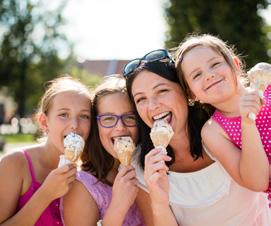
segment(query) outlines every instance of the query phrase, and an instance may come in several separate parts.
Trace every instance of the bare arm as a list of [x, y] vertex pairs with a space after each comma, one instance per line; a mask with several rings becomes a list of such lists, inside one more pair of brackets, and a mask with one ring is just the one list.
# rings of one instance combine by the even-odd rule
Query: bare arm
[[112, 226], [110, 225], [118, 226], [122, 226], [125, 218], [129, 209], [135, 201], [137, 194], [138, 190], [136, 176], [134, 168], [131, 166], [123, 166], [119, 171], [114, 181], [114, 183], [112, 189], [112, 199], [104, 217], [103, 222], [103, 226]]
[[47, 182], [42, 184], [42, 185], [29, 200], [23, 207], [22, 209], [15, 213], [19, 198], [22, 192], [24, 181], [23, 175], [26, 169], [28, 170], [23, 157], [21, 153], [15, 153], [9, 156], [8, 156], [1, 160], [0, 165], [0, 181], [6, 186], [0, 186], [0, 225], [3, 226], [14, 225], [18, 225], [25, 226], [34, 225], [42, 213], [53, 200], [61, 196], [68, 190], [69, 181], [74, 179], [72, 175], [75, 171], [72, 173], [68, 166], [54, 171], [51, 175], [46, 178]]
[[63, 207], [64, 221], [66, 226], [78, 226], [76, 225], [85, 226], [96, 226], [96, 224], [99, 219], [99, 211], [97, 205], [95, 201], [90, 194], [86, 189], [82, 183], [78, 181], [75, 181], [70, 190], [63, 198]]
[[[157, 226], [162, 226], [167, 225], [176, 226], [178, 225], [174, 215], [170, 207], [169, 202], [169, 184], [168, 177], [166, 173], [169, 170], [164, 161], [170, 161], [171, 158], [168, 156], [160, 153], [160, 150], [154, 149], [148, 153], [145, 157], [145, 162], [144, 179], [146, 182], [149, 192], [148, 205], [151, 206], [152, 216], [149, 214], [144, 218], [150, 216], [151, 220], [149, 220], [150, 224]], [[141, 212], [145, 211], [143, 209]], [[144, 208], [150, 208], [146, 207]]]
[[259, 191], [265, 191], [268, 185], [269, 171], [269, 164], [265, 153], [261, 144], [261, 141], [256, 126], [247, 126], [244, 122], [242, 128], [243, 139], [242, 150], [239, 150], [230, 140], [226, 134], [223, 130], [217, 123], [210, 119], [204, 126], [202, 130], [202, 137], [204, 145], [206, 146], [208, 150], [222, 165], [225, 169], [237, 183], [252, 190]]

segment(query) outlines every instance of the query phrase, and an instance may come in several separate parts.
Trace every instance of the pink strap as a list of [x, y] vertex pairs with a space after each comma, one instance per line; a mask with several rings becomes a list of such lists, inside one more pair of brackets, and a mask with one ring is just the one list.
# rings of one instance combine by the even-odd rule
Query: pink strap
[[28, 163], [29, 168], [32, 179], [32, 185], [34, 181], [35, 184], [36, 182], [37, 184], [37, 182], [34, 171], [33, 166], [31, 159], [29, 155], [26, 151], [23, 151], [25, 157]]

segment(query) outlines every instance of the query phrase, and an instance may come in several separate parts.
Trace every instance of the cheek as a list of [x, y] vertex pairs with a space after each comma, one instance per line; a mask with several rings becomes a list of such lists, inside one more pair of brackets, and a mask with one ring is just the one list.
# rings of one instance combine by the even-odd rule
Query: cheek
[[138, 140], [138, 131], [137, 127], [126, 127], [129, 128], [129, 131], [135, 143], [137, 144]]
[[109, 133], [106, 129], [99, 126], [98, 128], [99, 136], [101, 142], [104, 147], [108, 146]]
[[141, 119], [146, 123], [148, 122], [146, 122], [147, 112], [146, 107], [145, 107], [142, 105], [138, 105], [137, 104], [136, 109]]

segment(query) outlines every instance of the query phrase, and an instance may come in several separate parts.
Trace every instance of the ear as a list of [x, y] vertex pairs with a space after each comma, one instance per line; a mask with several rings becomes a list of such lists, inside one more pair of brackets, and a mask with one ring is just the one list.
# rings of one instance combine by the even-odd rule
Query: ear
[[38, 117], [38, 121], [39, 125], [42, 130], [42, 131], [46, 132], [48, 131], [47, 118], [46, 114], [45, 113], [41, 113]]
[[233, 56], [233, 62], [237, 70], [240, 70], [240, 62], [239, 58], [235, 56], [234, 58]]

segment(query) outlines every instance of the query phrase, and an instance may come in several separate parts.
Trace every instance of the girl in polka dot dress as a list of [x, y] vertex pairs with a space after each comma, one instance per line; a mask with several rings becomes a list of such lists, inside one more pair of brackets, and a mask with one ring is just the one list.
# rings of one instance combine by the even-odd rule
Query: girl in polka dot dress
[[[241, 75], [245, 74], [242, 69], [242, 64], [240, 60], [234, 52], [233, 49], [220, 39], [211, 35], [206, 35], [191, 36], [181, 43], [176, 52], [176, 65], [180, 81], [186, 91], [189, 105], [210, 107], [214, 107], [215, 111], [210, 120], [206, 122], [201, 132], [203, 143], [209, 154], [218, 161], [236, 182], [249, 189], [256, 191], [268, 191], [270, 197], [271, 185], [269, 182], [269, 163], [271, 159], [271, 88], [270, 84], [266, 89], [263, 98], [260, 97], [257, 91], [249, 90], [241, 83]], [[256, 115], [256, 121], [249, 117], [250, 112]]]

